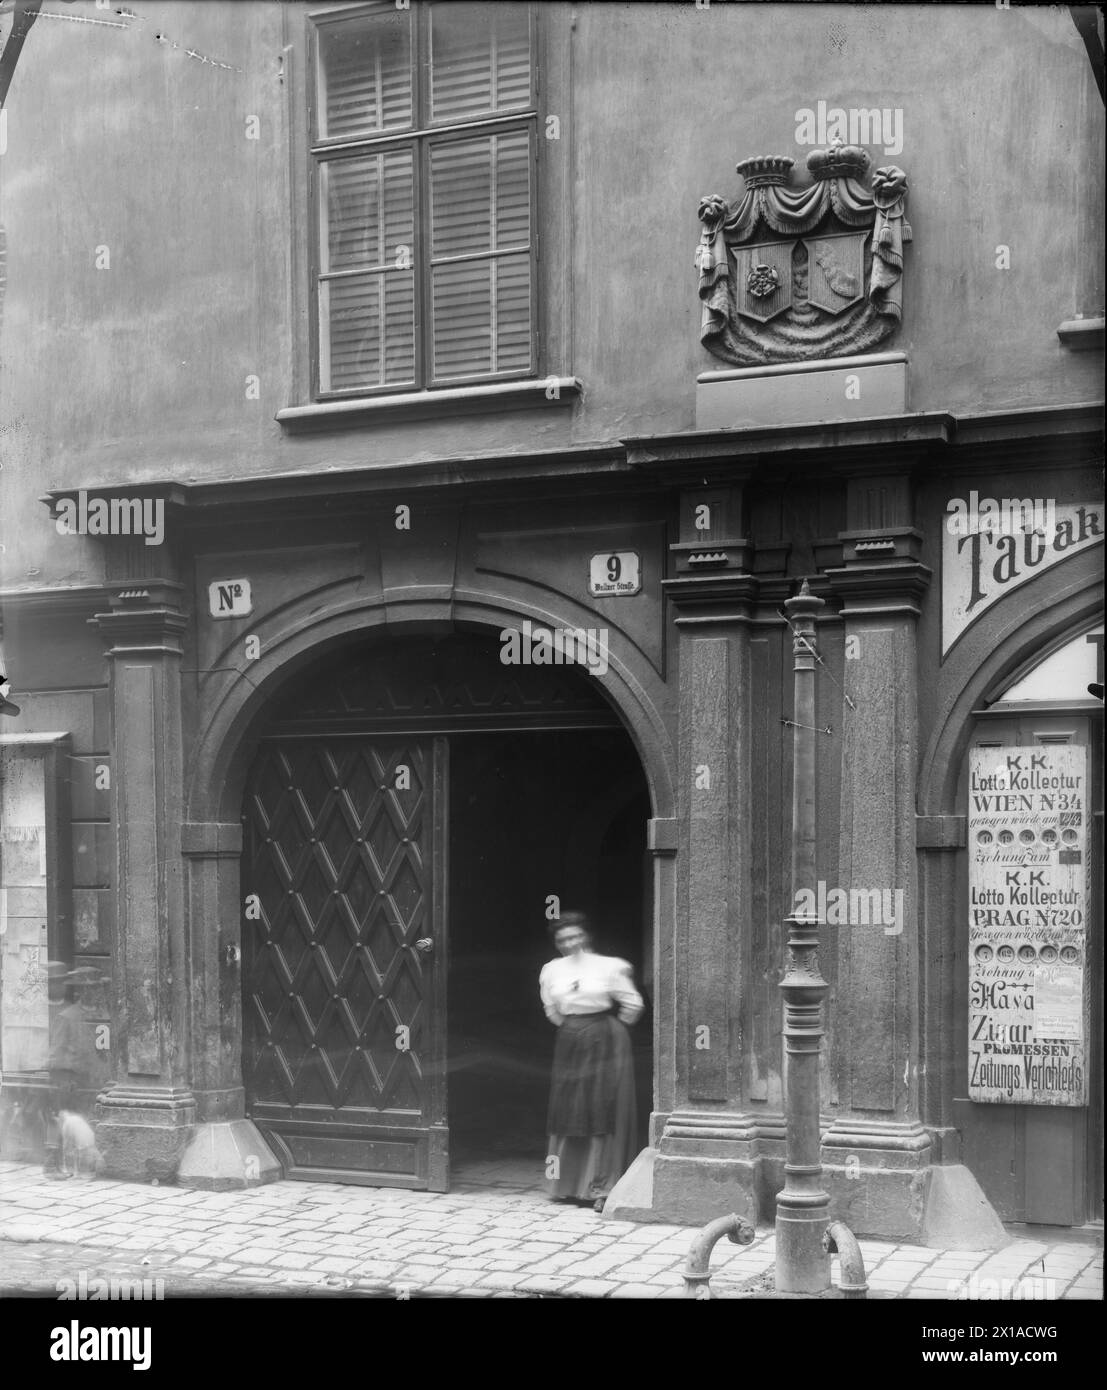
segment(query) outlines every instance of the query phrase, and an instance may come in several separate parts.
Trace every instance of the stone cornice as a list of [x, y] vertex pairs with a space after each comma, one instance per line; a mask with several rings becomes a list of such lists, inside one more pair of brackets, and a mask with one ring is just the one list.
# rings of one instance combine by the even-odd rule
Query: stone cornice
[[948, 445], [957, 427], [953, 417], [943, 412], [875, 417], [853, 421], [692, 432], [673, 435], [625, 439], [628, 461], [636, 468], [671, 484], [685, 485], [689, 482], [738, 482], [818, 465], [820, 469], [880, 468], [880, 472], [897, 471]]
[[380, 497], [402, 492], [464, 489], [467, 497], [504, 496], [505, 489], [517, 487], [532, 501], [545, 493], [578, 495], [582, 489], [624, 493], [629, 485], [641, 492], [647, 477], [660, 487], [760, 481], [795, 473], [912, 473], [924, 468], [928, 476], [1088, 462], [1102, 457], [1103, 406], [1098, 402], [956, 416], [938, 411], [839, 422], [664, 434], [521, 453], [458, 455], [353, 468], [314, 468], [196, 481], [122, 479], [50, 490], [40, 498], [56, 517], [59, 503], [79, 496], [162, 500], [179, 525], [221, 521], [246, 507], [254, 520], [281, 516], [334, 515], [335, 505], [347, 512], [379, 504]]
[[225, 522], [228, 512], [244, 512], [252, 521], [283, 517], [334, 516], [336, 505], [346, 514], [378, 506], [382, 497], [463, 487], [468, 498], [486, 494], [502, 499], [507, 489], [518, 486], [530, 500], [547, 494], [580, 495], [582, 490], [626, 493], [628, 481], [637, 493], [643, 491], [642, 480], [628, 464], [621, 442], [499, 455], [458, 455], [353, 468], [313, 468], [189, 482], [117, 482], [53, 489], [39, 498], [56, 517], [62, 499], [76, 500], [81, 490], [91, 497], [161, 498], [178, 526]]
[[955, 416], [945, 412], [927, 412], [841, 422], [705, 431], [624, 439], [629, 464], [669, 485], [772, 480], [776, 476], [808, 471], [846, 476], [877, 472], [885, 475], [924, 472], [932, 475], [1091, 462], [1103, 456], [1103, 405], [1095, 402]]
[[0, 589], [0, 632], [5, 614], [17, 615], [21, 618], [47, 612], [52, 616], [74, 616], [85, 619], [104, 609], [109, 602], [110, 588], [103, 584], [74, 586], [61, 585], [26, 588]]

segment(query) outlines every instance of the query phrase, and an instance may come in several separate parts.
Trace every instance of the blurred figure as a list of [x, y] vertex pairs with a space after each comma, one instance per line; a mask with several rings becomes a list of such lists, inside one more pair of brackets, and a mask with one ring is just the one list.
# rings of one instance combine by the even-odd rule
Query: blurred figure
[[633, 984], [630, 963], [594, 953], [585, 914], [566, 911], [549, 929], [560, 956], [543, 967], [538, 984], [545, 1013], [557, 1030], [547, 1124], [549, 1158], [557, 1158], [556, 1175], [548, 1180], [553, 1199], [588, 1204], [601, 1213], [607, 1196], [634, 1158], [636, 1115], [633, 1061], [628, 1028], [639, 1018], [645, 1003]]
[[78, 1113], [79, 1094], [85, 1079], [85, 1013], [78, 999], [77, 985], [70, 982], [65, 985], [64, 1005], [53, 1020], [48, 1064], [51, 1088], [46, 1120], [44, 1176], [58, 1179], [70, 1176], [62, 1162], [62, 1138], [59, 1123], [59, 1112]]

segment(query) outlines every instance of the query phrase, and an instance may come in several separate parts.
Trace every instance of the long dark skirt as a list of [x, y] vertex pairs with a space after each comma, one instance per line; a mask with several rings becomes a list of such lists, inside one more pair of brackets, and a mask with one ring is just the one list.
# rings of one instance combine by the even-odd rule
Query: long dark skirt
[[611, 1012], [598, 1014], [568, 1016], [557, 1030], [547, 1125], [548, 1159], [557, 1158], [556, 1166], [547, 1183], [551, 1197], [595, 1200], [607, 1196], [634, 1158], [636, 1108], [632, 1052], [628, 1029]]

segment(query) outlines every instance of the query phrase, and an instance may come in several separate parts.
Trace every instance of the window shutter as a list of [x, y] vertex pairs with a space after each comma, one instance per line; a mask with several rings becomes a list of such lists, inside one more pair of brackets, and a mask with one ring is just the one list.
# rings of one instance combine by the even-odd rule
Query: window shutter
[[407, 127], [412, 124], [411, 11], [394, 11], [320, 26], [318, 56], [320, 97], [319, 106], [319, 139], [334, 139]]
[[436, 122], [465, 120], [479, 115], [529, 106], [531, 99], [531, 58], [528, 7], [522, 4], [481, 4], [449, 3], [431, 8], [431, 121]]
[[320, 288], [320, 337], [328, 340], [321, 373], [321, 389], [335, 391], [414, 382], [413, 152], [406, 148], [352, 158], [323, 161], [322, 170], [320, 255], [324, 276]]
[[531, 258], [530, 253], [531, 143], [528, 129], [462, 140], [434, 143], [430, 150], [433, 365], [435, 379], [477, 374], [528, 371], [531, 367]]

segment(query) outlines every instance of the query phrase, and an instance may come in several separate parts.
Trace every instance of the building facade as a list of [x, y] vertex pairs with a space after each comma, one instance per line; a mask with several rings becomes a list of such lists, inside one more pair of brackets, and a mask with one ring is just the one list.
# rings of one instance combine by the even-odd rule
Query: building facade
[[1079, 1225], [1101, 1216], [1102, 888], [1102, 574], [1102, 100], [1081, 34], [1064, 8], [564, 4], [181, 4], [18, 8], [3, 38], [22, 38], [3, 112], [3, 660], [17, 714], [3, 718], [2, 1027], [4, 1152], [31, 1152], [65, 980], [80, 985], [86, 1102], [112, 1174], [233, 1188], [284, 1176], [445, 1189], [455, 1153], [532, 1132], [540, 1165], [549, 1041], [536, 996], [547, 922], [563, 906], [592, 913], [604, 946], [632, 961], [650, 1008], [638, 1034], [643, 1150], [608, 1209], [639, 1220], [701, 1220], [734, 1210], [766, 1220], [783, 1177], [784, 1076], [780, 997], [790, 884], [792, 637], [781, 606], [805, 577], [820, 599], [817, 802], [821, 971], [829, 985], [822, 1075], [823, 1165], [837, 1213], [858, 1233], [924, 1240], [964, 1219]]

